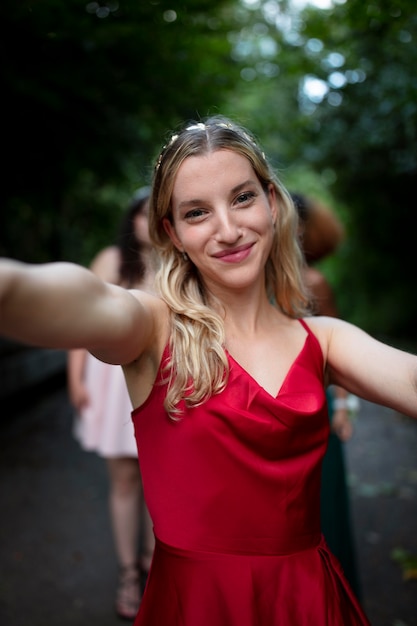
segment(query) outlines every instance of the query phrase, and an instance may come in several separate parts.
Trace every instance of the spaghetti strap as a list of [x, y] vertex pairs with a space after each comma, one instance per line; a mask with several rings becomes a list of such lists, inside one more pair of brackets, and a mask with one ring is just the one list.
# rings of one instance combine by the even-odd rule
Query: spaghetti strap
[[308, 333], [310, 335], [314, 335], [307, 323], [306, 323], [304, 319], [300, 318], [298, 318], [298, 320], [300, 323]]

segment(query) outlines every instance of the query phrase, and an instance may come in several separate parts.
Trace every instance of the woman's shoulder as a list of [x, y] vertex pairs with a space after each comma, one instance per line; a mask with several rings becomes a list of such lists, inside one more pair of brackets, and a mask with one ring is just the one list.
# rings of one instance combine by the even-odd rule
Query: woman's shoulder
[[302, 318], [302, 320], [309, 328], [314, 334], [327, 336], [332, 333], [345, 326], [349, 326], [348, 323], [338, 318], [332, 316], [322, 315], [309, 315]]
[[171, 318], [170, 311], [166, 303], [159, 297], [151, 293], [135, 289], [127, 291], [134, 296], [141, 305], [148, 323], [149, 336], [139, 357], [124, 365], [125, 374], [132, 401], [134, 407], [138, 407], [143, 403], [154, 383], [164, 352], [169, 340], [171, 324]]
[[167, 304], [160, 296], [148, 291], [135, 288], [128, 290], [138, 301], [151, 320], [155, 336], [158, 340], [162, 338], [162, 343], [166, 344], [170, 333], [171, 323], [171, 311]]
[[316, 268], [311, 266], [307, 266], [304, 270], [304, 278], [306, 283], [309, 288], [313, 288], [317, 286], [321, 286], [323, 284], [327, 284], [327, 280], [322, 272]]
[[322, 272], [312, 267], [308, 267], [305, 271], [305, 282], [312, 296], [312, 303], [314, 310], [318, 315], [335, 316], [337, 317], [338, 313], [335, 297], [331, 286]]
[[328, 316], [320, 316], [312, 315], [301, 318], [301, 320], [311, 334], [313, 334], [320, 345], [323, 354], [326, 359], [329, 344], [333, 332], [337, 331], [337, 329], [341, 320], [337, 318]]
[[363, 331], [348, 321], [336, 317], [321, 315], [317, 316], [309, 316], [302, 318], [304, 322], [320, 343], [325, 359], [327, 356], [330, 344], [335, 344], [344, 345], [346, 349], [349, 344], [357, 340], [358, 336], [363, 336]]
[[119, 271], [121, 260], [121, 256], [120, 249], [116, 246], [110, 246], [101, 250], [94, 258], [91, 264], [90, 268], [98, 277], [107, 282], [115, 284], [119, 283]]

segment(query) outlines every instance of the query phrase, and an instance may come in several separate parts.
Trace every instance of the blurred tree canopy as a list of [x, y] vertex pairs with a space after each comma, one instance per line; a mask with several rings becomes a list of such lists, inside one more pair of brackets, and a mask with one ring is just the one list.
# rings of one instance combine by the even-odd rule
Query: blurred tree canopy
[[153, 163], [167, 132], [182, 120], [219, 112], [230, 115], [255, 132], [288, 188], [319, 196], [341, 215], [349, 232], [345, 245], [325, 264], [337, 294], [342, 315], [379, 335], [413, 337], [417, 309], [413, 222], [417, 175], [417, 97], [416, 62], [417, 16], [413, 0], [333, 0], [333, 6], [325, 11], [309, 4], [301, 11], [289, 0], [101, 0], [95, 3], [78, 0], [4, 0], [2, 10], [4, 155], [3, 170], [3, 204], [0, 216], [0, 253], [34, 262], [62, 258], [88, 263], [99, 247], [107, 244], [134, 189], [149, 181]]
[[149, 179], [150, 165], [163, 141], [164, 134], [181, 120], [207, 114], [234, 86], [240, 75], [229, 55], [227, 9], [229, 3], [222, 0], [184, 0], [174, 3], [163, 0], [102, 0], [95, 2], [80, 0], [5, 0], [2, 6], [3, 71], [4, 115], [5, 124], [3, 176], [3, 207], [1, 221], [1, 253], [32, 261], [66, 258], [88, 261], [100, 245], [105, 245], [131, 192]]
[[357, 322], [365, 317], [368, 326], [379, 333], [394, 332], [416, 338], [417, 302], [415, 249], [417, 241], [414, 229], [417, 185], [417, 45], [417, 16], [414, 4], [411, 0], [362, 2], [358, 0], [349, 0], [326, 15], [308, 12], [301, 33], [309, 41], [322, 41], [326, 44], [313, 57], [316, 77], [323, 81], [327, 89], [322, 100], [313, 108], [304, 146], [304, 155], [316, 170], [330, 169], [333, 173], [330, 191], [347, 206], [348, 236], [339, 273], [341, 303], [345, 316]]

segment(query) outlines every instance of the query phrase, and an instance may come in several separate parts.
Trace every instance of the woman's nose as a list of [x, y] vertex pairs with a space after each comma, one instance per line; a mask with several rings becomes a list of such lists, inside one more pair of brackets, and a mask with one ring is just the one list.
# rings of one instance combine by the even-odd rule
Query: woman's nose
[[217, 240], [227, 243], [233, 243], [237, 241], [241, 235], [241, 230], [235, 215], [230, 211], [223, 211], [217, 215], [217, 232], [216, 236]]

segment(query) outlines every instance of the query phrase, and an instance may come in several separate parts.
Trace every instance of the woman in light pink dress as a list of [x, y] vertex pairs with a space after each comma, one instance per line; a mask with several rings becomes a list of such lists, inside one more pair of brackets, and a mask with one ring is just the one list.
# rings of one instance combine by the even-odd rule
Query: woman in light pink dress
[[[142, 484], [132, 423], [130, 415], [132, 407], [121, 367], [103, 363], [84, 350], [74, 350], [69, 353], [68, 366], [68, 383], [70, 398], [77, 412], [74, 424], [74, 434], [83, 449], [95, 452], [107, 460], [110, 483], [109, 503], [117, 557], [120, 565], [120, 578], [116, 596], [116, 610], [120, 617], [133, 620], [137, 612], [141, 599], [140, 579], [146, 577], [153, 554], [154, 542], [151, 520], [143, 497]], [[122, 223], [118, 243], [101, 251], [92, 262], [91, 270], [103, 280], [129, 288], [139, 288], [152, 291], [154, 274], [151, 259], [151, 247], [148, 232], [148, 210], [149, 188], [141, 188], [134, 197]], [[138, 549], [142, 535], [142, 551]]]

